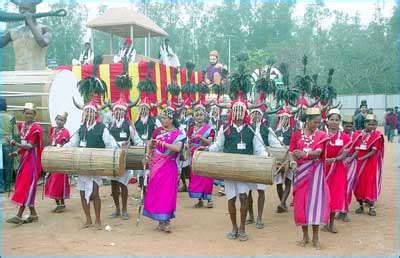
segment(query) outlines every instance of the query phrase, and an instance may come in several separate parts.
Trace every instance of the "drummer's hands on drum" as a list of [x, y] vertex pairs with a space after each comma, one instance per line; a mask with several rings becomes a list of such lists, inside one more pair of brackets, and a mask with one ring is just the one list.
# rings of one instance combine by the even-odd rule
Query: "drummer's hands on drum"
[[197, 150], [202, 151], [208, 151], [209, 150], [207, 146], [201, 146], [197, 148]]
[[297, 159], [298, 159], [305, 156], [306, 154], [304, 151], [300, 150], [295, 150], [294, 149], [293, 154], [296, 158]]
[[11, 152], [10, 154], [9, 152], [9, 157], [13, 158], [17, 156], [19, 154], [16, 152]]
[[154, 139], [151, 139], [150, 142], [149, 146], [150, 144], [150, 148], [155, 148], [153, 147], [157, 146], [158, 140]]
[[124, 141], [122, 142], [121, 143], [121, 147], [123, 148], [127, 148], [129, 144], [129, 141]]

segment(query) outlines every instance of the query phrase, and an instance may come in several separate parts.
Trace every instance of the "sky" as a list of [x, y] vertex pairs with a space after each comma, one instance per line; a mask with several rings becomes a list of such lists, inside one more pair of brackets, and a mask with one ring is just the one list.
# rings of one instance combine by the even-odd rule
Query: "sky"
[[[342, 11], [352, 16], [356, 15], [356, 13], [360, 13], [361, 24], [366, 25], [372, 20], [375, 7], [377, 3], [382, 9], [384, 17], [391, 17], [396, 0], [325, 0], [325, 5], [331, 10], [335, 10]], [[307, 4], [313, 3], [316, 0], [297, 0], [297, 3], [293, 12], [293, 16], [296, 20], [300, 20], [304, 14]], [[89, 12], [88, 20], [95, 18], [97, 14], [97, 7], [105, 2], [94, 0], [87, 0], [81, 1], [77, 0], [77, 2], [84, 3], [88, 6]], [[122, 7], [131, 6], [130, 1], [128, 0], [114, 0], [105, 4], [113, 7]], [[44, 3], [38, 5], [38, 12], [44, 12], [49, 10], [48, 3], [58, 2], [58, 0], [44, 0]], [[206, 3], [219, 3], [223, 0], [197, 0]], [[7, 11], [17, 11], [13, 4], [9, 4], [10, 9]], [[0, 28], [3, 29], [4, 23], [0, 23]], [[163, 2], [162, 0], [150, 0], [152, 1]], [[326, 25], [329, 26], [329, 20]], [[139, 0], [134, 1], [139, 3]], [[5, 0], [0, 0], [1, 2]]]

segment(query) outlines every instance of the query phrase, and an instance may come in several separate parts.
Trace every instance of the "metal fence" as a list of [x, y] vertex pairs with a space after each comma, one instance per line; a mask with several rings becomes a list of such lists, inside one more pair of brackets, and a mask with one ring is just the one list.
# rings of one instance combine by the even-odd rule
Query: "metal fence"
[[389, 95], [379, 94], [371, 95], [339, 95], [338, 96], [335, 102], [341, 101], [343, 114], [353, 115], [356, 108], [360, 106], [362, 100], [367, 100], [368, 108], [372, 108], [374, 112], [378, 118], [379, 124], [383, 124], [384, 113], [387, 108], [393, 108], [396, 106], [400, 106], [399, 103], [400, 99], [400, 95], [396, 94]]

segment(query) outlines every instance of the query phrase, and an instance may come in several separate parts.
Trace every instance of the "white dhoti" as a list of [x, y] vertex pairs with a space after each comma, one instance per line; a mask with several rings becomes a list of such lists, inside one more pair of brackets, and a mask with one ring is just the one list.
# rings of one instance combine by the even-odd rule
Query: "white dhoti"
[[133, 170], [133, 177], [138, 178], [138, 177], [142, 177], [146, 174], [147, 175], [149, 175], [149, 170]]
[[93, 190], [93, 185], [94, 181], [99, 187], [102, 185], [102, 177], [100, 176], [78, 176], [77, 185], [77, 189], [80, 191], [84, 191], [85, 193], [85, 198], [88, 203], [89, 203], [91, 194], [92, 194]]
[[233, 199], [231, 198], [238, 197], [240, 193], [241, 194], [245, 193], [248, 194], [249, 190], [251, 190], [254, 184], [240, 182], [234, 181], [230, 181], [226, 180], [224, 181], [225, 185], [225, 193], [228, 200]]
[[253, 191], [257, 190], [261, 190], [265, 191], [267, 189], [267, 185], [265, 184], [251, 184], [251, 186], [250, 190], [255, 190]]
[[288, 171], [284, 172], [280, 172], [273, 176], [273, 183], [276, 184], [284, 184], [284, 182], [286, 178], [292, 181], [293, 179], [293, 172], [291, 171]]
[[127, 186], [130, 180], [133, 176], [133, 170], [126, 170], [124, 174], [125, 175], [114, 177], [109, 177], [109, 179], [113, 181], [117, 181], [125, 185], [126, 186]]

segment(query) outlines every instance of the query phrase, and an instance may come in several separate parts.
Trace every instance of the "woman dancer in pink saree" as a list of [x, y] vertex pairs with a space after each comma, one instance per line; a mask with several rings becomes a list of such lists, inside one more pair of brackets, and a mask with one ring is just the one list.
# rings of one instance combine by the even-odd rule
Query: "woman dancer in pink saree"
[[[205, 123], [205, 118], [207, 113], [205, 107], [200, 104], [195, 107], [195, 111], [194, 116], [196, 124], [190, 127], [188, 131], [188, 140], [190, 144], [190, 151], [192, 156], [198, 148], [202, 146], [207, 146], [211, 144], [215, 136], [215, 132], [209, 124]], [[213, 209], [212, 194], [214, 179], [212, 178], [196, 175], [192, 168], [191, 170], [190, 176], [189, 193], [190, 198], [198, 198], [198, 203], [194, 206], [197, 208], [203, 207], [203, 200], [208, 200], [207, 207]]]
[[292, 136], [289, 149], [290, 159], [290, 167], [297, 167], [294, 172], [293, 192], [294, 212], [294, 218], [296, 225], [302, 226], [303, 238], [299, 243], [300, 246], [304, 246], [309, 242], [308, 225], [312, 225], [313, 233], [313, 245], [318, 250], [321, 248], [318, 236], [319, 225], [326, 225], [329, 218], [329, 189], [325, 180], [323, 158], [322, 156], [324, 152], [326, 143], [330, 138], [322, 131], [318, 130], [321, 120], [320, 110], [317, 108], [308, 108], [306, 111], [306, 117], [305, 128], [295, 132]]
[[175, 112], [171, 107], [167, 107], [162, 113], [160, 117], [162, 127], [157, 128], [153, 133], [151, 140], [148, 146], [146, 160], [150, 161], [150, 173], [144, 205], [143, 215], [160, 222], [157, 229], [168, 233], [171, 233], [170, 219], [175, 217], [176, 206], [178, 186], [178, 165], [177, 161], [186, 137], [184, 133], [178, 129], [178, 124], [174, 118]]

